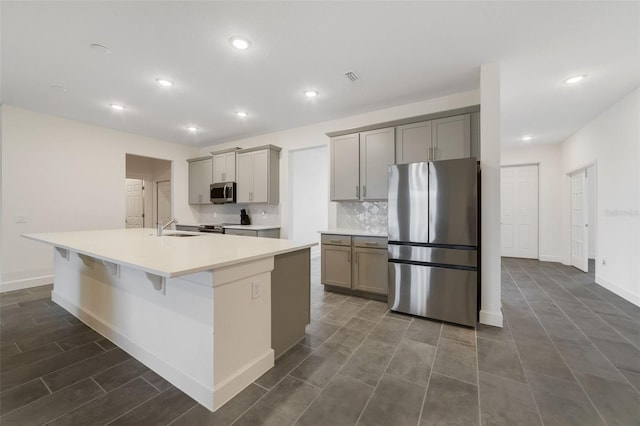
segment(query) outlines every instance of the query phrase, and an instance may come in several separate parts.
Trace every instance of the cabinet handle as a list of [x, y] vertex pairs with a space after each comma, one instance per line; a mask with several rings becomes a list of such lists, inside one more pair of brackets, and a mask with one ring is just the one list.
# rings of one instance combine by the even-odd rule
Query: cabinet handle
[[363, 185], [363, 197], [366, 198], [367, 194], [366, 189], [366, 185]]
[[432, 155], [433, 150], [432, 147], [429, 147], [428, 150], [428, 156], [429, 160], [433, 160], [433, 153]]
[[348, 257], [347, 260], [348, 263], [351, 263], [351, 252], [349, 252], [351, 251], [347, 252]]
[[356, 264], [358, 263], [358, 259], [359, 253], [356, 253], [354, 257], [354, 260]]
[[359, 192], [359, 187], [360, 186], [356, 185], [356, 198], [359, 198], [360, 197]]
[[341, 243], [341, 240], [330, 240], [331, 243]]
[[226, 180], [226, 172], [222, 172], [222, 180]]
[[198, 194], [199, 203], [200, 202], [202, 202], [202, 194]]
[[378, 243], [376, 242], [365, 242], [366, 245], [371, 246], [378, 246]]

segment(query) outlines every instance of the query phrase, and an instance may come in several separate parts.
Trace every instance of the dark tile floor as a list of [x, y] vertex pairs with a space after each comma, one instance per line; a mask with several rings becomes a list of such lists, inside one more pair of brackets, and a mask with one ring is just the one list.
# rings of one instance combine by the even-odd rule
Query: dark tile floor
[[211, 413], [50, 301], [50, 286], [0, 294], [0, 425], [229, 425], [429, 425], [433, 424], [486, 425], [640, 425], [640, 309], [594, 283], [591, 275], [557, 264], [515, 259], [503, 259], [502, 286], [505, 329], [480, 326], [474, 330], [387, 312], [385, 304], [324, 292], [319, 282], [319, 262], [312, 262], [312, 321], [302, 342], [276, 362], [276, 366], [215, 413]]

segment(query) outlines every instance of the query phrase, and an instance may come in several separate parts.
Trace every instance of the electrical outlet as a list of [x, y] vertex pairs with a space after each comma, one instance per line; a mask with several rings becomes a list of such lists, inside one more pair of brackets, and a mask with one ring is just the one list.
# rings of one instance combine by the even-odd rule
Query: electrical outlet
[[16, 216], [15, 219], [15, 223], [28, 223], [29, 221], [29, 217], [25, 216]]
[[252, 299], [256, 299], [260, 297], [260, 283], [258, 282], [252, 282]]
[[603, 258], [602, 261], [602, 265], [605, 266], [607, 265], [607, 261], [606, 258]]

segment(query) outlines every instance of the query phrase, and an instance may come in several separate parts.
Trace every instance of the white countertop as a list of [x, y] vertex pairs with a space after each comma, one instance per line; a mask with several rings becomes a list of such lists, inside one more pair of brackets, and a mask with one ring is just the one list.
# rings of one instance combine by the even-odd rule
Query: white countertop
[[343, 228], [332, 228], [328, 229], [319, 231], [319, 233], [324, 234], [344, 235], [357, 236], [363, 236], [378, 237], [387, 238], [388, 236], [386, 232], [378, 232], [367, 230], [363, 230]]
[[[190, 237], [174, 237], [167, 235], [157, 238], [155, 229], [136, 228], [124, 229], [24, 234], [25, 238], [49, 244], [110, 262], [135, 268], [164, 277], [177, 277], [299, 250], [313, 246], [318, 243], [298, 243], [284, 239], [259, 238], [218, 234], [192, 233], [198, 236]], [[173, 231], [172, 233], [190, 233]]]
[[261, 230], [280, 229], [280, 226], [272, 225], [223, 225], [223, 228], [228, 229], [250, 230], [260, 231]]

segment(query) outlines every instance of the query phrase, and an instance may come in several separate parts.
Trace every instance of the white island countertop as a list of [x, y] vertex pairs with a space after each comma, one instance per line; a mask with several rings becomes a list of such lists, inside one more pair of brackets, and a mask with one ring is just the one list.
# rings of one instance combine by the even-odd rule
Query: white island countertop
[[290, 240], [248, 237], [231, 235], [198, 233], [192, 237], [178, 237], [166, 235], [158, 237], [155, 229], [135, 228], [123, 229], [25, 234], [25, 238], [50, 244], [54, 246], [117, 264], [128, 266], [167, 278], [177, 277], [295, 251], [311, 247], [318, 243], [297, 243]]

